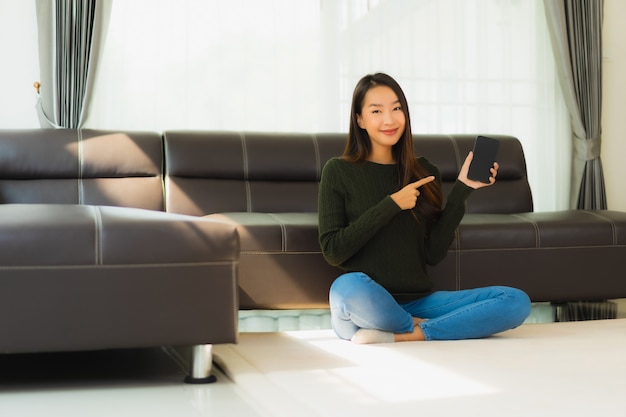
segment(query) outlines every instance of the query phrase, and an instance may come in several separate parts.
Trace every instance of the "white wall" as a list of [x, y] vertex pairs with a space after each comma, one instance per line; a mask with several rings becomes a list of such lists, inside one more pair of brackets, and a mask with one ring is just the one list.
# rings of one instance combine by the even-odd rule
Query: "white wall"
[[623, 20], [626, 15], [626, 1], [620, 0], [605, 0], [604, 9], [603, 40], [603, 93], [602, 148], [601, 153], [607, 190], [608, 209], [626, 211], [626, 186], [624, 182], [626, 162], [626, 27]]
[[0, 0], [0, 49], [1, 53], [0, 80], [0, 128], [38, 128], [39, 124], [35, 107], [36, 101], [36, 95], [33, 83], [39, 80], [36, 18], [34, 1], [10, 0]]

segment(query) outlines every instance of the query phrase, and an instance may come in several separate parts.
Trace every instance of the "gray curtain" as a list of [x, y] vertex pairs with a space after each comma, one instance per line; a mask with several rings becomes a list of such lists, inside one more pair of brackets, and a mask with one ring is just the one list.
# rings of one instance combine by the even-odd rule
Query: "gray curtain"
[[560, 83], [571, 118], [574, 146], [571, 207], [581, 209], [607, 209], [607, 204], [602, 165], [600, 156], [601, 146], [602, 61], [602, 40], [603, 0], [544, 0], [545, 11], [555, 57], [560, 78]]
[[38, 27], [40, 72], [40, 85], [37, 109], [41, 127], [64, 128], [80, 128], [86, 117], [90, 93], [94, 78], [100, 47], [108, 22], [110, 1], [86, 0], [36, 0]]

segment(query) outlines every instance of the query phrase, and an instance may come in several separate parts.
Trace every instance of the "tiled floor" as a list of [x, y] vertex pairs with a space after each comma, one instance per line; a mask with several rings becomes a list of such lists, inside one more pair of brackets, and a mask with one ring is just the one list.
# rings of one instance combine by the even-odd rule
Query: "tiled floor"
[[493, 338], [475, 341], [413, 343], [361, 346], [338, 340], [329, 330], [241, 334], [240, 344], [215, 346], [214, 351], [219, 366], [213, 369], [219, 381], [206, 385], [184, 385], [185, 371], [162, 349], [26, 355], [0, 355], [0, 417], [171, 416], [182, 417], [225, 416], [354, 417], [411, 415], [446, 416], [551, 416], [625, 415], [626, 401], [626, 319], [591, 322], [528, 324]]
[[415, 342], [358, 346], [338, 339], [329, 331], [307, 331], [242, 335], [239, 345], [216, 346], [216, 355], [232, 378], [265, 415], [309, 417], [426, 416], [537, 417], [626, 415], [626, 319], [562, 323], [528, 324], [488, 339], [439, 342]]
[[216, 369], [214, 373], [218, 378], [218, 383], [203, 385], [190, 385], [182, 383], [185, 374], [161, 348], [140, 350], [32, 355], [0, 355], [0, 417], [106, 417], [147, 416], [153, 417], [244, 416], [255, 417], [259, 415], [234, 383]]

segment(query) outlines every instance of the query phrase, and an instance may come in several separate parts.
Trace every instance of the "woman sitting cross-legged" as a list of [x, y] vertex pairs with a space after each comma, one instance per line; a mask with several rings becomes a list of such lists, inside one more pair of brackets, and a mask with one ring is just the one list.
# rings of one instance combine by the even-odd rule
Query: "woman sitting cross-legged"
[[323, 169], [319, 197], [319, 240], [326, 261], [347, 271], [331, 285], [329, 297], [333, 330], [340, 338], [359, 343], [480, 338], [511, 329], [522, 324], [530, 312], [530, 298], [520, 289], [498, 286], [456, 291], [435, 291], [426, 269], [444, 259], [465, 211], [465, 202], [472, 191], [494, 184], [499, 164], [492, 166], [489, 184], [472, 180], [467, 176], [473, 153], [468, 154], [444, 206], [439, 170], [424, 157], [415, 157], [407, 101], [398, 83], [385, 73], [364, 76], [358, 83], [353, 94], [349, 135], [343, 155], [329, 160]]

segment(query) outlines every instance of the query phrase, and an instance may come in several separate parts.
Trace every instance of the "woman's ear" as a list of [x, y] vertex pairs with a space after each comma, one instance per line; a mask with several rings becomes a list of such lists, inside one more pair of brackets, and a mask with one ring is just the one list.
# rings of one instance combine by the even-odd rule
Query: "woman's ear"
[[356, 114], [356, 118], [358, 126], [362, 129], [364, 129], [363, 125], [362, 124], [362, 118], [360, 114]]

